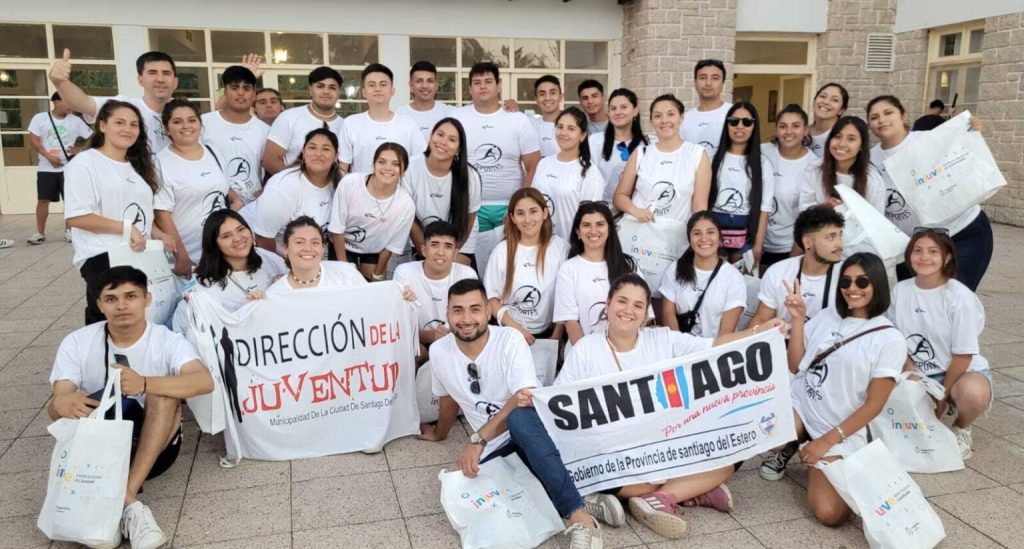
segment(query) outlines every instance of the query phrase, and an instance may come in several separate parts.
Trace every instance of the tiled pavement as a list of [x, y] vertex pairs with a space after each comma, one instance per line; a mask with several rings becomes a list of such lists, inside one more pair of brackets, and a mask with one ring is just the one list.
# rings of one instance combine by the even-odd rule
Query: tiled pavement
[[[216, 457], [224, 450], [220, 437], [201, 436], [192, 422], [187, 423], [182, 455], [166, 474], [146, 485], [144, 497], [176, 547], [263, 548], [354, 547], [458, 547], [458, 539], [439, 508], [437, 472], [452, 463], [468, 436], [460, 427], [444, 443], [427, 443], [408, 438], [392, 442], [378, 455], [352, 454], [289, 462], [243, 461], [235, 470], [220, 469]], [[0, 251], [0, 548], [63, 547], [44, 538], [34, 526], [45, 492], [43, 476], [52, 446], [45, 407], [49, 394], [48, 375], [59, 340], [82, 323], [83, 283], [71, 264], [71, 249], [63, 241], [37, 246], [24, 245], [33, 223], [28, 216], [0, 216], [0, 237], [17, 238], [16, 248]], [[974, 430], [975, 451], [966, 469], [955, 473], [914, 476], [944, 521], [948, 536], [943, 547], [1024, 547], [1024, 283], [1013, 266], [1021, 264], [1016, 250], [1024, 246], [1024, 229], [996, 226], [996, 256], [980, 291], [988, 313], [982, 351], [995, 369], [996, 401], [988, 417], [978, 422]], [[818, 526], [810, 516], [803, 489], [807, 472], [801, 467], [791, 467], [786, 478], [774, 484], [761, 480], [750, 464], [729, 481], [737, 506], [729, 515], [706, 509], [687, 510], [691, 533], [679, 542], [665, 541], [631, 520], [625, 528], [606, 529], [606, 547], [867, 547], [856, 524], [834, 529]], [[51, 218], [51, 235], [60, 236], [59, 219]], [[557, 537], [544, 546], [562, 547], [566, 541]]]

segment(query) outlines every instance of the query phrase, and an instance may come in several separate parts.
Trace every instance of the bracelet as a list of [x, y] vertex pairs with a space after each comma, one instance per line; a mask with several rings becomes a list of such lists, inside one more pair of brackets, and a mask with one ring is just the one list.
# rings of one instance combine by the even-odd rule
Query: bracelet
[[147, 379], [144, 375], [143, 377], [144, 386], [143, 389], [142, 394], [146, 394], [147, 392]]
[[383, 273], [381, 274], [371, 273], [370, 278], [374, 281], [381, 281], [385, 280], [386, 276], [387, 275]]
[[837, 425], [833, 428], [836, 430], [840, 437], [840, 441], [838, 442], [842, 443], [846, 439], [846, 435], [844, 431], [840, 425]]
[[503, 326], [502, 318], [508, 310], [508, 306], [501, 306], [497, 312], [496, 317], [496, 321], [499, 326]]
[[760, 325], [761, 324], [756, 324], [758, 325], [754, 325], [752, 329], [752, 334], [756, 335], [758, 333], [758, 329]]

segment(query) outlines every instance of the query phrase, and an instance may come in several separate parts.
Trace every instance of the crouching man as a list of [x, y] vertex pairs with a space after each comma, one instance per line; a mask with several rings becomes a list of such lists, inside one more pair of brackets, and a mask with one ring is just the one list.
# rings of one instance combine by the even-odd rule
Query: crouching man
[[129, 538], [132, 549], [161, 547], [167, 540], [148, 507], [136, 498], [145, 480], [156, 477], [171, 467], [179, 453], [182, 441], [181, 422], [183, 399], [212, 392], [214, 383], [208, 370], [199, 360], [196, 351], [186, 339], [164, 327], [146, 321], [145, 311], [152, 298], [147, 289], [147, 277], [141, 270], [123, 266], [109, 269], [96, 282], [97, 305], [108, 320], [86, 326], [69, 334], [60, 345], [50, 378], [53, 388], [53, 397], [47, 411], [52, 419], [86, 417], [98, 406], [106, 380], [108, 366], [121, 370], [121, 390], [125, 398], [123, 415], [134, 422], [131, 460], [120, 530], [112, 547], [119, 545], [123, 535]]

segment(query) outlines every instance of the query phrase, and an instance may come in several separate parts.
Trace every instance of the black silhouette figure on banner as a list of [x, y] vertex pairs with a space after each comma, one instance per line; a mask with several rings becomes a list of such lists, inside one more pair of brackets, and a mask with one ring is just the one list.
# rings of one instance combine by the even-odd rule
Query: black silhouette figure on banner
[[222, 335], [220, 343], [224, 353], [224, 361], [222, 374], [222, 378], [228, 393], [231, 403], [231, 408], [235, 416], [238, 423], [242, 423], [242, 411], [240, 407], [237, 384], [237, 378], [234, 363], [234, 348], [226, 327], [222, 329]]

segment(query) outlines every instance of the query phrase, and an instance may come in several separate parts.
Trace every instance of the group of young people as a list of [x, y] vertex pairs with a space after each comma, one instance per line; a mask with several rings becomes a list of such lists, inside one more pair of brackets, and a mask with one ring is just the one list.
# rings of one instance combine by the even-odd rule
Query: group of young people
[[[813, 120], [796, 104], [780, 110], [772, 142], [760, 144], [760, 115], [752, 103], [724, 103], [725, 66], [717, 60], [700, 60], [693, 71], [699, 106], [689, 112], [673, 94], [661, 95], [648, 106], [653, 135], [644, 135], [637, 94], [587, 80], [578, 89], [582, 107], [563, 108], [561, 82], [551, 75], [536, 80], [537, 118], [500, 99], [500, 71], [493, 63], [478, 63], [469, 72], [470, 105], [457, 109], [436, 101], [437, 69], [425, 60], [411, 66], [412, 103], [392, 112], [393, 72], [373, 63], [360, 75], [368, 111], [342, 119], [336, 110], [343, 76], [328, 66], [309, 72], [310, 104], [279, 111], [280, 97], [265, 91], [262, 109], [257, 100], [258, 58], [226, 69], [218, 110], [202, 115], [194, 103], [174, 97], [177, 81], [175, 61], [161, 52], [144, 53], [136, 63], [143, 97], [91, 98], [71, 82], [68, 52], [49, 72], [63, 102], [95, 125], [87, 145], [65, 166], [66, 219], [79, 270], [86, 282], [86, 327], [67, 336], [54, 363], [52, 417], [84, 417], [96, 403], [107, 363], [122, 369], [122, 391], [143, 397], [122, 528], [134, 547], [158, 547], [165, 539], [148, 508], [136, 499], [144, 480], [165, 470], [178, 451], [182, 399], [213, 389], [209, 374], [183, 336], [184, 303], [169, 328], [146, 321], [146, 276], [131, 267], [111, 267], [108, 252], [124, 242], [138, 252], [156, 238], [173, 257], [174, 271], [232, 311], [267, 294], [317, 287], [355, 287], [391, 278], [403, 287], [403, 298], [419, 304], [420, 363], [430, 359], [433, 393], [441, 399], [439, 421], [422, 427], [421, 439], [443, 440], [462, 411], [474, 432], [458, 460], [465, 475], [475, 476], [482, 461], [517, 452], [530, 467], [569, 526], [573, 547], [602, 547], [601, 522], [617, 527], [625, 522], [624, 502], [638, 521], [670, 539], [685, 535], [687, 506], [733, 507], [726, 481], [740, 465], [581, 497], [532, 407], [531, 390], [539, 385], [529, 346], [544, 338], [565, 342], [556, 384], [643, 366], [772, 329], [786, 334], [798, 439], [763, 460], [761, 476], [778, 480], [797, 451], [805, 463], [841, 458], [867, 443], [866, 425], [882, 408], [901, 371], [911, 369], [941, 381], [948, 390], [936, 413], [956, 412], [955, 429], [963, 456], [970, 454], [970, 424], [992, 403], [991, 375], [977, 345], [985, 313], [975, 293], [992, 253], [991, 227], [978, 206], [941, 225], [922, 227], [884, 170], [883, 159], [913, 141], [902, 103], [891, 95], [872, 99], [867, 106], [868, 122], [845, 114], [850, 98], [841, 84], [827, 83], [814, 98]], [[845, 254], [837, 185], [849, 185], [912, 237], [897, 284], [891, 288], [881, 259], [870, 253]], [[623, 251], [615, 223], [618, 214], [646, 224], [669, 219], [685, 227], [688, 247], [653, 289], [637, 272], [637, 262]], [[819, 470], [811, 469], [807, 498], [818, 520], [831, 526], [845, 521], [850, 511]], [[743, 321], [749, 279], [733, 263], [749, 252], [761, 277], [758, 307]], [[880, 141], [869, 148], [869, 131]]]

